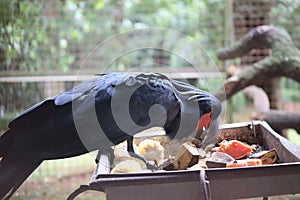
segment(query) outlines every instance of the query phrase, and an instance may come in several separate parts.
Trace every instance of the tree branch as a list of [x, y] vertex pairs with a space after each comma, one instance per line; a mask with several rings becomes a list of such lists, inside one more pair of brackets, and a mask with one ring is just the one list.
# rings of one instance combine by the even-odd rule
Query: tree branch
[[252, 49], [256, 48], [269, 47], [272, 51], [272, 55], [246, 68], [237, 75], [233, 76], [226, 81], [224, 87], [214, 94], [222, 101], [223, 101], [231, 97], [238, 92], [247, 87], [254, 84], [258, 84], [267, 79], [284, 76], [292, 79], [300, 83], [300, 52], [293, 43], [289, 35], [283, 30], [273, 26], [265, 25], [264, 26], [260, 26], [252, 30], [241, 39], [241, 40], [231, 47], [219, 51], [218, 58], [222, 60], [239, 57], [247, 53]]
[[269, 48], [272, 50], [272, 54], [268, 57], [246, 68], [239, 73], [231, 77], [225, 82], [224, 87], [218, 90], [214, 95], [222, 101], [223, 101], [231, 97], [238, 92], [244, 89], [244, 92], [250, 96], [254, 102], [255, 111], [252, 116], [254, 119], [258, 119], [266, 121], [277, 131], [288, 128], [295, 128], [300, 134], [300, 114], [283, 111], [273, 110], [269, 110], [268, 104], [266, 104], [262, 107], [259, 106], [260, 102], [257, 100], [258, 90], [254, 88], [254, 90], [247, 86], [261, 84], [264, 80], [283, 76], [294, 80], [300, 83], [300, 52], [294, 44], [289, 34], [285, 31], [269, 25], [263, 25], [265, 26], [260, 26], [252, 30], [248, 33], [238, 42], [231, 47], [221, 49], [218, 53], [218, 58], [222, 60], [230, 59], [243, 56], [251, 50], [259, 48]]

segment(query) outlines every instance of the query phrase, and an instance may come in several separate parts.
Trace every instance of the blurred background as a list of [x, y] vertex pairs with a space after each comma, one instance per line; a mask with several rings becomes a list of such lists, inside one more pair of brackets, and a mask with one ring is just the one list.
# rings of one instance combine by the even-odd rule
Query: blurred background
[[[168, 0], [44, 0], [1, 0], [0, 6], [0, 134], [4, 132], [9, 122], [27, 108], [36, 103], [73, 87], [74, 83], [89, 79], [95, 74], [107, 71], [107, 60], [114, 56], [120, 45], [129, 45], [133, 42], [137, 43], [147, 37], [147, 32], [133, 35], [127, 32], [129, 31], [152, 27], [173, 29], [186, 36], [177, 38], [169, 34], [162, 35], [154, 41], [159, 48], [142, 49], [117, 58], [109, 66], [109, 71], [127, 71], [136, 66], [147, 66], [149, 71], [159, 68], [163, 71], [169, 65], [192, 83], [205, 90], [209, 84], [211, 90], [215, 90], [222, 86], [222, 80], [226, 78], [225, 68], [232, 64], [242, 68], [262, 59], [270, 53], [268, 49], [253, 50], [247, 56], [227, 62], [221, 62], [216, 57], [217, 50], [236, 41], [254, 27], [265, 24], [271, 24], [284, 28], [288, 31], [297, 47], [300, 47], [300, 1], [286, 0], [186, 0], [182, 1]], [[62, 160], [45, 162], [39, 168], [21, 188], [13, 199], [63, 199], [79, 185], [88, 183], [95, 165], [93, 158], [89, 154], [83, 156]], [[264, 88], [270, 99], [272, 109], [280, 109], [290, 111], [300, 111], [300, 84], [285, 78], [267, 81]], [[238, 122], [251, 120], [252, 102], [239, 93], [233, 97], [227, 105], [222, 123]], [[190, 57], [196, 60], [200, 57], [189, 43], [190, 39], [201, 46], [212, 60], [201, 59], [199, 66], [203, 71], [201, 79], [189, 63], [183, 61], [166, 50], [185, 52]], [[110, 42], [103, 50], [89, 57], [89, 53], [99, 44], [121, 33], [126, 33], [122, 40]], [[291, 140], [297, 144], [297, 135], [293, 130], [289, 130], [288, 135]], [[84, 199], [104, 198], [102, 194], [87, 194]], [[84, 70], [77, 72], [84, 62]], [[155, 63], [155, 68], [151, 69], [150, 63]], [[217, 71], [213, 66], [217, 66]]]

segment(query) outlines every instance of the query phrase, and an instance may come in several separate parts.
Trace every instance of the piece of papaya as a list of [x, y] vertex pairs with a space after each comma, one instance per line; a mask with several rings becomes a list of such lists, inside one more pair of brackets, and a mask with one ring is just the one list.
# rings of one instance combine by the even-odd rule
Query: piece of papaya
[[247, 163], [248, 162], [231, 162], [233, 163], [228, 163], [226, 164], [226, 168], [233, 168], [240, 167], [244, 167], [248, 166]]
[[226, 164], [226, 168], [242, 167], [251, 166], [261, 166], [262, 164], [262, 160], [260, 159], [245, 159], [241, 160], [237, 160], [233, 162], [229, 163]]
[[245, 161], [246, 161], [248, 166], [258, 166], [263, 165], [262, 160], [260, 159], [245, 159]]
[[237, 140], [232, 140], [228, 141], [223, 141], [217, 151], [218, 152], [222, 152], [227, 154], [231, 156], [235, 159], [239, 159], [244, 157], [248, 155], [247, 154], [251, 152], [252, 150], [251, 146], [249, 146], [249, 145]]

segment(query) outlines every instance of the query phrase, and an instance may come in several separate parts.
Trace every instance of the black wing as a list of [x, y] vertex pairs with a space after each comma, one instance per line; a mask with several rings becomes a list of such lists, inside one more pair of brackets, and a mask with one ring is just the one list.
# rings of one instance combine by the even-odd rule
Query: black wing
[[[22, 113], [9, 124], [10, 132], [13, 132], [10, 137], [4, 137], [8, 140], [13, 140], [12, 147], [14, 151], [18, 151], [26, 153], [26, 151], [33, 156], [40, 156], [47, 159], [72, 156], [82, 154], [87, 152], [87, 149], [81, 141], [80, 135], [78, 135], [76, 124], [74, 122], [74, 115], [77, 115], [76, 112], [82, 112], [89, 107], [95, 107], [91, 104], [90, 100], [94, 97], [97, 90], [97, 85], [101, 84], [101, 89], [110, 87], [102, 80], [101, 76], [79, 85], [73, 89], [52, 98], [46, 100], [33, 106]], [[73, 102], [77, 103], [78, 107], [74, 110]]]
[[[9, 128], [15, 132], [14, 136], [14, 148], [20, 151], [30, 151], [33, 156], [39, 153], [46, 159], [72, 156], [77, 155], [101, 148], [106, 148], [112, 145], [117, 144], [138, 132], [154, 126], [165, 126], [172, 123], [180, 111], [180, 104], [172, 89], [169, 79], [159, 74], [143, 73], [107, 73], [99, 76], [74, 88], [55, 97], [46, 100], [30, 108], [24, 112], [9, 124]], [[128, 108], [131, 122], [130, 126], [124, 129], [121, 125], [127, 122], [127, 118], [123, 117], [124, 111]], [[124, 96], [128, 95], [129, 91], [133, 91], [128, 101], [130, 103], [124, 107], [117, 106], [123, 106]], [[116, 115], [122, 118], [121, 122], [115, 119]], [[152, 118], [149, 114], [149, 108], [151, 113], [154, 114]], [[158, 106], [151, 107], [152, 105], [162, 105]]]

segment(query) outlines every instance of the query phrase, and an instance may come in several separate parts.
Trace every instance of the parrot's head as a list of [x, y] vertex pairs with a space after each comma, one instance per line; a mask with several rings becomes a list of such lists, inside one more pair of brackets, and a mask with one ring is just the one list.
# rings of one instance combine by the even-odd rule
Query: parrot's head
[[172, 80], [172, 84], [174, 87], [174, 91], [180, 103], [180, 114], [181, 118], [173, 123], [178, 127], [169, 130], [169, 134], [170, 138], [174, 138], [176, 132], [176, 136], [179, 140], [181, 138], [193, 136], [198, 139], [201, 139], [203, 148], [212, 143], [214, 144], [218, 135], [218, 131], [220, 120], [220, 116], [222, 108], [221, 102], [215, 97], [209, 93], [186, 83], [174, 80]]

